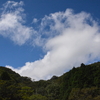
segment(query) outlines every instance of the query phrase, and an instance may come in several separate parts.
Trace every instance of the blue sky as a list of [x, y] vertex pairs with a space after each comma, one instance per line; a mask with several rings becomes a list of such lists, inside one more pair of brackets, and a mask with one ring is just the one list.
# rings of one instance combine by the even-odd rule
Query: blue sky
[[22, 75], [30, 77], [36, 80], [43, 79], [48, 79], [52, 77], [53, 75], [57, 75], [58, 76], [69, 70], [74, 66], [78, 66], [82, 63], [89, 64], [100, 60], [100, 46], [99, 48], [100, 40], [100, 15], [99, 11], [100, 7], [100, 1], [98, 0], [23, 0], [25, 1], [16, 0], [12, 1], [2, 0], [0, 2], [0, 65], [3, 66], [8, 67]]

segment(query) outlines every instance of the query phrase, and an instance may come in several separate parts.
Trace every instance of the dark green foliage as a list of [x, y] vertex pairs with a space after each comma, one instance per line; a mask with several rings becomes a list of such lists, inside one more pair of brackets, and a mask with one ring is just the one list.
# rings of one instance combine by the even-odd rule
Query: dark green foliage
[[9, 75], [5, 70], [1, 75], [1, 80], [10, 80], [11, 79]]
[[100, 62], [98, 62], [90, 65], [86, 65], [82, 63], [83, 64], [79, 65], [81, 66], [76, 68], [74, 67], [68, 72], [61, 76], [60, 77], [54, 76], [49, 80], [45, 81], [45, 80], [36, 81], [32, 82], [30, 78], [26, 77], [23, 77], [11, 70], [11, 69], [3, 67], [0, 67], [0, 100], [100, 100]]
[[67, 100], [69, 96], [72, 89], [74, 88], [78, 88], [80, 89], [85, 88], [98, 87], [99, 89], [100, 85], [100, 64], [99, 62], [91, 65], [87, 65], [81, 64], [81, 67], [75, 68], [74, 68], [68, 72], [64, 74], [64, 75], [59, 78], [63, 79], [61, 81], [61, 93], [60, 93], [62, 97], [63, 100]]
[[59, 78], [56, 76], [54, 76], [50, 79], [53, 80], [57, 80]]
[[85, 67], [85, 64], [83, 63], [82, 62], [81, 67]]
[[49, 84], [46, 88], [47, 94], [48, 99], [53, 100], [58, 100], [60, 97], [59, 98], [60, 94], [60, 88], [59, 84], [55, 83], [53, 83]]
[[67, 100], [100, 100], [100, 88], [94, 87], [90, 87], [92, 88], [81, 88], [83, 89], [77, 88], [73, 88], [69, 96], [69, 99]]
[[5, 100], [18, 100], [19, 99], [20, 100], [22, 98], [18, 95], [19, 93], [20, 88], [21, 89], [19, 85], [14, 83], [12, 82], [14, 81], [9, 80], [11, 81], [0, 80], [0, 97], [4, 99]]
[[39, 94], [34, 95], [30, 96], [29, 100], [48, 100], [46, 96], [43, 96]]

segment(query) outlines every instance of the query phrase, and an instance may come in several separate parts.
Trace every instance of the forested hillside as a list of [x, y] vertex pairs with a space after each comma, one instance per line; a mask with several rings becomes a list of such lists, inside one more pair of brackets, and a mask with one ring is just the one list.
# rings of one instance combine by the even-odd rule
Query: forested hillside
[[78, 66], [77, 68], [73, 67], [70, 71], [65, 73], [61, 76], [60, 77], [54, 76], [49, 80], [31, 81], [31, 79], [27, 77], [23, 77], [11, 70], [11, 69], [3, 67], [0, 67], [0, 100], [100, 100], [100, 62], [98, 62], [90, 65], [85, 65], [82, 63], [79, 68]]

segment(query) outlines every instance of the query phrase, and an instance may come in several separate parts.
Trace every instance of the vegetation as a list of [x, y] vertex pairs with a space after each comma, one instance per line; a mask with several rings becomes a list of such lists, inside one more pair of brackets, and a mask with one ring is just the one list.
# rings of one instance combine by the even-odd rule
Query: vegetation
[[31, 79], [27, 77], [23, 77], [11, 70], [11, 69], [3, 67], [0, 67], [0, 100], [100, 100], [100, 62], [95, 63], [90, 65], [84, 65], [82, 62], [81, 66], [76, 68], [74, 67], [68, 72], [67, 72], [61, 76], [60, 77], [54, 76], [49, 80], [45, 81], [46, 80], [35, 81], [31, 81]]

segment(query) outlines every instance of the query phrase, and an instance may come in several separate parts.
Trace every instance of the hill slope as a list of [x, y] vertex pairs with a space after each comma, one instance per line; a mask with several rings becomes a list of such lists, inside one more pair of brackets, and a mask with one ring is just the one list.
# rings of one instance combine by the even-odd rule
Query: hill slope
[[0, 100], [100, 100], [100, 62], [95, 63], [90, 65], [84, 65], [82, 62], [81, 66], [76, 68], [74, 67], [68, 72], [67, 72], [61, 76], [60, 77], [54, 76], [49, 80], [45, 81], [45, 80], [36, 81], [32, 82], [30, 78], [26, 77], [23, 77], [16, 73], [10, 69], [4, 67], [0, 67]]

